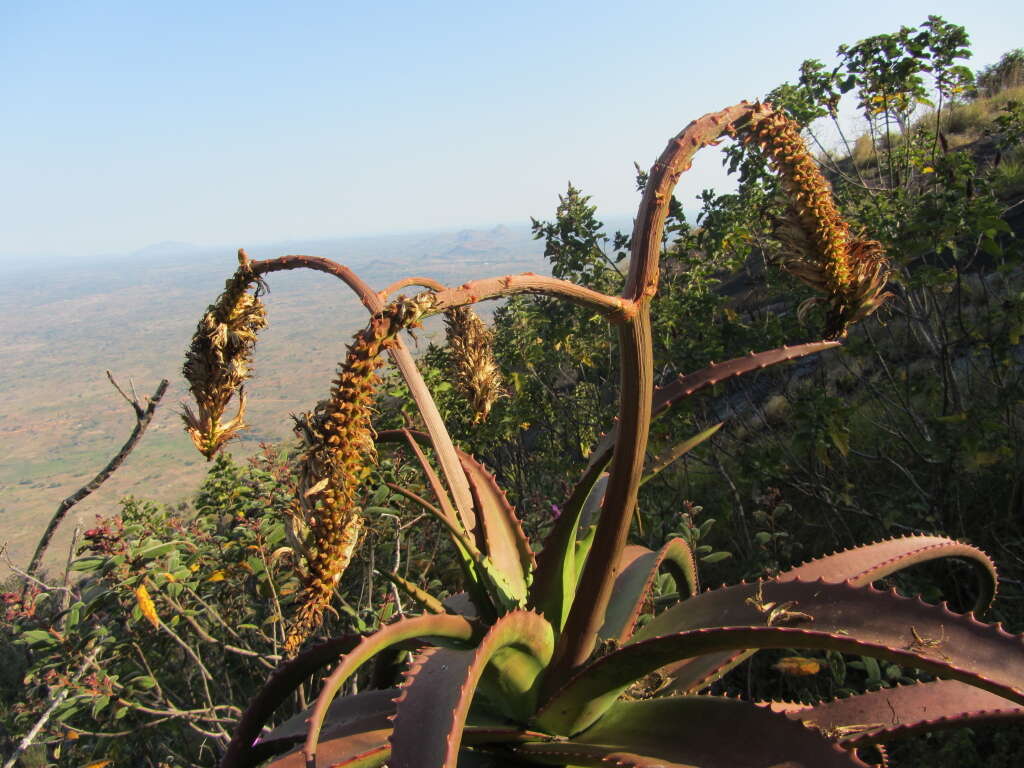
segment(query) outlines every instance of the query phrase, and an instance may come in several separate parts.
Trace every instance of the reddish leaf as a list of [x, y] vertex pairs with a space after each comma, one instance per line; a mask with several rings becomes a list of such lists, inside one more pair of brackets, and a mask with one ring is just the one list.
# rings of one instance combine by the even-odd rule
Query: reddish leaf
[[968, 560], [978, 573], [981, 590], [974, 610], [979, 613], [988, 607], [995, 595], [998, 579], [995, 565], [986, 553], [975, 547], [942, 536], [916, 535], [891, 539], [853, 548], [809, 561], [779, 575], [776, 580], [780, 582], [799, 580], [808, 581], [820, 578], [830, 582], [849, 581], [855, 585], [869, 584], [886, 576], [917, 564], [944, 557], [959, 557]]
[[403, 641], [424, 637], [443, 637], [467, 642], [474, 638], [474, 628], [463, 616], [441, 615], [428, 615], [405, 619], [384, 627], [373, 634], [362, 639], [359, 644], [346, 655], [326, 680], [309, 717], [309, 727], [304, 749], [310, 760], [314, 760], [318, 751], [318, 739], [329, 708], [341, 687], [361, 665], [383, 650]]
[[822, 341], [788, 347], [784, 346], [779, 348], [732, 359], [726, 362], [714, 364], [694, 373], [680, 376], [672, 382], [655, 390], [652, 411], [653, 418], [679, 402], [683, 399], [705, 388], [742, 375], [838, 346], [838, 341]]
[[[838, 342], [822, 341], [760, 352], [718, 363], [688, 375], [680, 375], [666, 386], [654, 389], [651, 419], [656, 418], [687, 397], [703, 389], [729, 379], [838, 346]], [[617, 438], [617, 425], [614, 425], [595, 447], [590, 458], [590, 467], [608, 464]]]
[[784, 765], [800, 765], [818, 768], [865, 766], [856, 756], [834, 745], [819, 733], [755, 705], [738, 700], [707, 696], [692, 696], [634, 701], [619, 701], [593, 726], [569, 742], [529, 743], [516, 747], [515, 751], [539, 762], [561, 765], [601, 766], [617, 765], [638, 768], [689, 768], [694, 765], [703, 768], [767, 768]]
[[280, 666], [253, 700], [239, 721], [232, 739], [221, 761], [221, 768], [246, 768], [259, 762], [260, 758], [253, 758], [252, 746], [275, 710], [310, 676], [356, 646], [361, 640], [355, 634], [332, 639], [310, 648]]
[[[537, 720], [555, 733], [570, 734], [588, 726], [633, 682], [676, 661], [724, 651], [752, 648], [819, 648], [866, 655], [963, 681], [1019, 702], [1024, 702], [1024, 644], [1019, 636], [1012, 636], [997, 625], [984, 625], [971, 616], [953, 614], [944, 606], [934, 606], [867, 587], [798, 581], [759, 585], [745, 584], [704, 593], [667, 610], [644, 627], [630, 644], [581, 668], [573, 678], [545, 704]], [[688, 675], [687, 665], [679, 665], [676, 673]]]
[[787, 713], [788, 717], [816, 727], [849, 747], [858, 747], [940, 729], [959, 727], [986, 722], [1024, 720], [1024, 707], [992, 693], [955, 680], [938, 680], [931, 682], [888, 688], [827, 702]]
[[613, 639], [622, 644], [629, 639], [654, 579], [663, 565], [670, 567], [680, 593], [685, 585], [691, 595], [697, 592], [697, 571], [695, 559], [689, 545], [682, 538], [672, 538], [657, 552], [635, 545], [627, 546], [623, 552], [612, 597], [605, 615], [605, 622], [599, 633], [601, 640]]
[[389, 763], [392, 768], [455, 768], [467, 714], [485, 670], [495, 656], [502, 653], [497, 686], [503, 695], [502, 703], [520, 710], [520, 714], [532, 712], [535, 706], [535, 690], [540, 674], [552, 655], [554, 641], [551, 626], [537, 614], [517, 610], [498, 619], [474, 650], [462, 651], [432, 647], [419, 654], [407, 673], [399, 696], [391, 741], [393, 753]]
[[[774, 581], [783, 582], [798, 580], [809, 581], [820, 578], [835, 583], [849, 580], [854, 585], [866, 585], [913, 565], [943, 557], [963, 557], [975, 566], [981, 588], [975, 610], [986, 608], [995, 594], [997, 576], [994, 564], [984, 552], [972, 546], [943, 537], [922, 535], [896, 538], [846, 550], [810, 561], [780, 574]], [[708, 655], [679, 665], [673, 665], [663, 672], [675, 681], [668, 687], [670, 692], [683, 692], [697, 690], [719, 677], [751, 655], [753, 651], [743, 650]]]

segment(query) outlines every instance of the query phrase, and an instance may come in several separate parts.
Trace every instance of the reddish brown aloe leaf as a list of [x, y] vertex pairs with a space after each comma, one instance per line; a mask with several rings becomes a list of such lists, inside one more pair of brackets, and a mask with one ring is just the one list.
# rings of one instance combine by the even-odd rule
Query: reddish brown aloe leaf
[[321, 729], [334, 699], [341, 687], [359, 667], [378, 653], [398, 643], [411, 639], [427, 637], [441, 637], [466, 642], [473, 640], [474, 630], [471, 624], [461, 616], [447, 615], [426, 615], [403, 620], [384, 627], [373, 634], [364, 638], [345, 656], [327, 679], [309, 716], [309, 725], [304, 750], [308, 759], [315, 762], [319, 750], [318, 743]]
[[[779, 582], [798, 580], [809, 581], [820, 578], [830, 582], [850, 581], [855, 586], [865, 585], [917, 564], [942, 557], [962, 557], [973, 565], [978, 575], [980, 590], [975, 610], [980, 611], [990, 604], [996, 591], [997, 577], [995, 565], [984, 552], [974, 547], [945, 537], [920, 535], [896, 538], [846, 550], [810, 561], [780, 574], [775, 580]], [[708, 655], [665, 670], [665, 674], [674, 679], [668, 690], [675, 692], [697, 690], [721, 676], [748, 657], [753, 652], [746, 650]], [[685, 674], [680, 671], [684, 664], [688, 670]]]
[[621, 644], [629, 639], [654, 579], [663, 565], [669, 569], [676, 582], [678, 591], [682, 592], [685, 587], [691, 595], [698, 591], [696, 562], [687, 541], [674, 537], [656, 552], [634, 545], [627, 546], [622, 555], [614, 590], [599, 637], [603, 640], [613, 639]]
[[706, 696], [690, 696], [636, 701], [619, 701], [595, 725], [569, 742], [529, 743], [515, 747], [516, 752], [539, 762], [562, 765], [602, 766], [617, 765], [635, 768], [688, 768], [693, 765], [702, 768], [767, 768], [780, 765], [811, 766], [818, 768], [865, 766], [854, 754], [844, 751], [817, 732], [753, 704], [734, 699]]
[[482, 530], [485, 552], [507, 578], [516, 595], [525, 598], [527, 589], [527, 578], [536, 564], [532, 550], [519, 520], [505, 494], [498, 486], [492, 474], [470, 455], [457, 450], [460, 461], [468, 479], [477, 514]]
[[[398, 692], [396, 688], [378, 690], [368, 690], [335, 699], [328, 710], [321, 733], [325, 741], [330, 738], [353, 733], [390, 727], [390, 719], [395, 713], [394, 699]], [[304, 741], [307, 735], [310, 712], [305, 711], [297, 714], [275, 728], [268, 734], [260, 739], [261, 743], [276, 741]]]
[[[1018, 702], [1024, 701], [1024, 642], [996, 625], [985, 625], [968, 615], [956, 615], [943, 606], [934, 606], [869, 587], [797, 581], [787, 583], [745, 584], [704, 593], [667, 610], [644, 627], [630, 644], [581, 668], [544, 706], [537, 721], [555, 733], [571, 734], [592, 724], [629, 684], [674, 662], [691, 658], [699, 662], [701, 655], [750, 648], [828, 649], [876, 657], [945, 677], [955, 678]], [[685, 677], [692, 674], [686, 665], [679, 665], [675, 673]]]
[[[822, 341], [779, 348], [749, 355], [714, 364], [691, 374], [682, 374], [668, 384], [654, 390], [652, 405], [652, 420], [686, 398], [708, 387], [751, 372], [820, 352], [841, 345], [833, 341]], [[592, 451], [589, 464], [605, 466], [610, 459], [618, 434], [616, 425], [604, 437]]]
[[[382, 728], [373, 730], [361, 731], [328, 739], [319, 746], [318, 761], [312, 766], [330, 766], [330, 768], [382, 768], [392, 754], [388, 739], [391, 733], [391, 728]], [[310, 768], [301, 749], [287, 754], [270, 764], [265, 768]]]
[[326, 641], [310, 648], [280, 666], [250, 704], [237, 725], [231, 741], [222, 759], [221, 768], [243, 768], [258, 763], [260, 759], [252, 756], [252, 746], [262, 731], [264, 725], [274, 713], [308, 677], [333, 662], [356, 646], [361, 641], [358, 635], [348, 635]]
[[955, 680], [937, 680], [930, 682], [884, 689], [819, 704], [786, 714], [791, 718], [815, 727], [849, 747], [858, 747], [939, 729], [959, 727], [986, 722], [1024, 720], [1024, 707], [992, 693]]
[[393, 754], [389, 762], [390, 768], [455, 768], [468, 711], [485, 670], [491, 661], [500, 659], [500, 664], [495, 664], [496, 679], [490, 682], [501, 698], [492, 703], [508, 707], [522, 718], [533, 712], [536, 702], [536, 684], [553, 651], [554, 638], [551, 626], [538, 614], [518, 610], [499, 618], [473, 651], [463, 651], [432, 647], [419, 654], [407, 673], [396, 702], [397, 708], [391, 742]]
[[652, 416], [656, 416], [676, 404], [681, 400], [705, 388], [742, 375], [838, 346], [838, 341], [821, 341], [792, 346], [786, 346], [737, 358], [724, 362], [715, 364], [691, 374], [681, 375], [675, 380], [655, 391], [652, 406]]
[[916, 535], [891, 539], [849, 549], [809, 561], [779, 575], [776, 580], [782, 582], [800, 579], [806, 581], [821, 578], [829, 582], [849, 581], [855, 585], [868, 584], [911, 566], [943, 557], [962, 557], [974, 566], [978, 574], [981, 590], [975, 606], [975, 612], [981, 612], [991, 604], [996, 592], [998, 577], [994, 562], [981, 549], [942, 536]]

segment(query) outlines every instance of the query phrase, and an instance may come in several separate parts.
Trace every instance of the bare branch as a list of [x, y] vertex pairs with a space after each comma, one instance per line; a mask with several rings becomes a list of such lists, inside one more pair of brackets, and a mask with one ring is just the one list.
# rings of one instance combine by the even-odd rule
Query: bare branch
[[[42, 559], [57, 528], [71, 508], [98, 488], [120, 467], [137, 445], [151, 422], [156, 408], [167, 389], [169, 381], [163, 378], [143, 411], [137, 400], [129, 401], [136, 413], [136, 425], [130, 436], [120, 450], [110, 461], [91, 481], [63, 500], [56, 511], [40, 539], [34, 554], [27, 569], [27, 574], [33, 576], [38, 572]], [[108, 376], [120, 394], [127, 399], [127, 395], [120, 389], [108, 371]]]

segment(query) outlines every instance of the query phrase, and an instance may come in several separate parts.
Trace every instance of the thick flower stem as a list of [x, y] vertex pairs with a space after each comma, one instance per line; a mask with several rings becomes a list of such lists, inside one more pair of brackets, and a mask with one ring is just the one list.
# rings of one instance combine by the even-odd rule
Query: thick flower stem
[[672, 139], [651, 170], [634, 227], [630, 267], [622, 299], [635, 308], [628, 321], [620, 325], [620, 404], [618, 420], [618, 439], [612, 461], [609, 480], [594, 542], [583, 570], [577, 596], [571, 608], [544, 685], [548, 695], [558, 689], [576, 667], [584, 663], [594, 650], [618, 572], [618, 561], [626, 542], [636, 505], [648, 440], [653, 386], [653, 351], [649, 304], [658, 287], [659, 262], [664, 224], [675, 185], [699, 149], [715, 142], [722, 134], [748, 119], [760, 106], [742, 103], [717, 113], [709, 114], [693, 122]]

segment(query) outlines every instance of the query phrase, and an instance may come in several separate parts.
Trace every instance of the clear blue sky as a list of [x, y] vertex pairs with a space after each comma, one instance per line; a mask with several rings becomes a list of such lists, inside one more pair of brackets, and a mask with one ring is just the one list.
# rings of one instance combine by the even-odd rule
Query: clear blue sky
[[[635, 208], [632, 162], [648, 166], [672, 134], [696, 116], [763, 93], [795, 75], [805, 57], [830, 61], [838, 44], [920, 23], [932, 12], [966, 26], [972, 37], [975, 69], [1024, 44], [1024, 6], [1017, 0], [957, 2], [665, 2], [433, 2], [140, 2], [0, 0], [0, 259], [130, 251], [164, 239], [233, 246], [293, 238], [328, 237], [513, 222], [549, 216], [568, 179], [590, 193], [605, 215], [626, 214]], [[683, 203], [702, 188], [723, 183], [716, 157], [709, 156], [684, 178]]]

